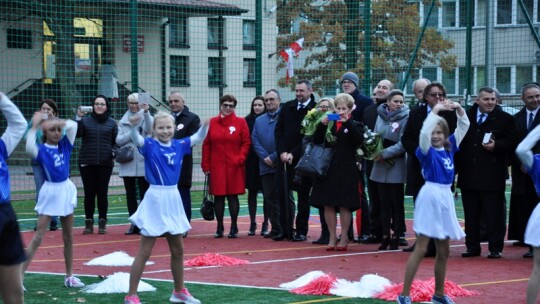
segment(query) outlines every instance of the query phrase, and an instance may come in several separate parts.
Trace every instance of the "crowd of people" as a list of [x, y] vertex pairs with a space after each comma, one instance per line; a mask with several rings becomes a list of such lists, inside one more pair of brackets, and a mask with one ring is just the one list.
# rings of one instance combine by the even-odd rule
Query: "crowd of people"
[[[174, 285], [171, 302], [200, 303], [185, 287], [183, 281], [183, 240], [191, 228], [191, 192], [193, 169], [192, 146], [202, 144], [201, 170], [209, 179], [209, 193], [214, 196], [216, 223], [215, 238], [224, 238], [226, 208], [230, 216], [229, 239], [239, 238], [240, 195], [247, 193], [249, 216], [248, 236], [257, 235], [257, 197], [262, 193], [263, 214], [260, 235], [274, 241], [308, 241], [310, 208], [319, 208], [321, 228], [319, 237], [311, 243], [326, 245], [326, 251], [347, 251], [350, 242], [379, 245], [378, 250], [394, 250], [407, 246], [404, 205], [405, 195], [411, 195], [415, 206], [413, 228], [417, 243], [402, 249], [411, 253], [406, 267], [404, 286], [397, 303], [409, 303], [411, 283], [423, 257], [435, 257], [435, 292], [432, 303], [453, 303], [444, 290], [450, 240], [465, 239], [466, 250], [460, 256], [467, 258], [481, 256], [481, 242], [488, 241], [488, 259], [502, 258], [506, 233], [506, 179], [512, 177], [508, 239], [527, 249], [523, 258], [534, 258], [535, 267], [529, 284], [528, 303], [535, 303], [540, 279], [540, 244], [536, 233], [530, 232], [539, 220], [538, 200], [540, 167], [536, 165], [540, 133], [540, 87], [536, 82], [523, 85], [520, 96], [525, 106], [513, 117], [500, 107], [501, 96], [495, 88], [486, 87], [479, 89], [476, 100], [470, 108], [450, 100], [443, 84], [420, 78], [412, 84], [417, 103], [406, 104], [404, 92], [387, 79], [380, 80], [369, 97], [360, 93], [358, 75], [348, 71], [340, 79], [343, 93], [316, 102], [311, 81], [299, 80], [295, 87], [295, 99], [283, 102], [278, 90], [271, 89], [253, 99], [247, 117], [236, 116], [238, 100], [231, 94], [220, 97], [218, 115], [201, 123], [199, 116], [189, 110], [181, 92], [171, 92], [168, 99], [171, 113], [159, 112], [152, 116], [149, 104], [139, 102], [137, 92], [128, 96], [126, 112], [118, 122], [110, 116], [108, 97], [97, 95], [90, 110], [80, 107], [74, 121], [59, 119], [56, 103], [46, 98], [28, 125], [14, 104], [2, 93], [0, 107], [9, 124], [0, 141], [0, 162], [4, 163], [26, 131], [26, 150], [31, 157], [36, 184], [36, 209], [38, 220], [32, 240], [24, 249], [8, 193], [1, 192], [0, 200], [2, 232], [10, 234], [11, 254], [0, 256], [0, 275], [23, 279], [25, 271], [41, 243], [46, 230], [55, 230], [61, 221], [66, 270], [65, 287], [81, 287], [85, 284], [73, 274], [73, 211], [76, 206], [76, 190], [69, 178], [69, 162], [75, 139], [82, 138], [78, 162], [84, 188], [85, 234], [93, 234], [96, 219], [99, 234], [107, 234], [108, 186], [115, 163], [114, 153], [127, 146], [133, 153], [117, 166], [125, 187], [130, 226], [125, 235], [141, 234], [141, 246], [131, 269], [129, 292], [125, 299], [126, 304], [140, 303], [136, 293], [138, 284], [157, 237], [166, 236], [170, 248]], [[303, 175], [294, 169], [310, 144], [332, 147], [333, 155], [325, 174], [316, 177]], [[379, 134], [382, 143], [374, 156], [367, 160], [358, 152], [364, 145], [367, 131]], [[0, 287], [5, 302], [15, 303], [23, 297], [22, 285]], [[462, 228], [456, 218], [454, 198], [458, 188], [461, 194], [466, 225]], [[322, 113], [310, 135], [305, 134], [305, 118], [314, 111]], [[8, 172], [2, 170], [1, 185], [9, 184]], [[96, 200], [99, 215], [95, 219]]]

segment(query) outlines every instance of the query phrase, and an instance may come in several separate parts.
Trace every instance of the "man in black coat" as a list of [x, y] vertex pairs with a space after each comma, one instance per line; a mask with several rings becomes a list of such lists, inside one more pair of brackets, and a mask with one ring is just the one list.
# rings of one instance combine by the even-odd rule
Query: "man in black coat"
[[[298, 213], [296, 217], [295, 228], [296, 228], [294, 236], [292, 234], [293, 231], [292, 224], [294, 218], [295, 210], [294, 200], [291, 189], [294, 176], [294, 169], [302, 153], [302, 141], [304, 136], [301, 132], [301, 123], [307, 112], [316, 106], [315, 98], [312, 93], [313, 89], [310, 81], [306, 80], [300, 80], [296, 85], [295, 89], [296, 99], [286, 102], [282, 107], [275, 129], [276, 152], [279, 156], [281, 163], [277, 165], [275, 187], [276, 185], [276, 204], [272, 216], [280, 219], [281, 228], [272, 226], [271, 236], [273, 240], [278, 241], [288, 238], [294, 241], [305, 241], [307, 238], [309, 214], [310, 212], [309, 195], [310, 187], [301, 187], [296, 190], [298, 198]], [[285, 181], [285, 170], [287, 177]]]
[[[508, 229], [508, 240], [518, 240], [513, 244], [524, 246], [524, 235], [528, 220], [534, 209], [538, 201], [535, 188], [531, 178], [526, 172], [518, 158], [513, 154], [512, 161], [512, 184], [510, 200], [510, 209]], [[514, 120], [517, 134], [517, 142], [521, 142], [531, 130], [535, 128], [540, 122], [540, 116], [538, 113], [540, 102], [540, 87], [538, 84], [530, 83], [523, 86], [521, 92], [521, 98], [524, 103], [524, 107], [514, 116]], [[533, 258], [533, 248], [529, 246], [529, 250], [522, 256], [525, 258]], [[537, 143], [533, 150], [537, 153], [540, 152], [540, 144]]]
[[460, 146], [460, 150], [456, 155], [455, 165], [458, 173], [458, 186], [461, 190], [465, 217], [466, 251], [462, 253], [462, 257], [472, 257], [481, 255], [480, 238], [480, 227], [481, 219], [485, 218], [488, 237], [489, 258], [501, 258], [504, 245], [504, 238], [506, 230], [505, 213], [506, 215], [505, 194], [508, 159], [514, 155], [517, 137], [513, 117], [498, 106], [495, 90], [489, 87], [484, 87], [479, 90], [476, 102], [467, 113], [470, 123], [469, 129]]
[[[169, 96], [169, 104], [172, 115], [175, 117], [175, 132], [173, 138], [178, 139], [184, 138], [195, 134], [199, 128], [201, 123], [199, 116], [189, 111], [189, 108], [185, 105], [185, 101], [181, 93], [174, 90]], [[191, 198], [190, 189], [192, 185], [192, 180], [193, 158], [191, 154], [186, 154], [183, 159], [182, 163], [182, 167], [179, 180], [177, 186], [180, 193], [186, 215], [190, 222], [192, 216], [191, 207]]]

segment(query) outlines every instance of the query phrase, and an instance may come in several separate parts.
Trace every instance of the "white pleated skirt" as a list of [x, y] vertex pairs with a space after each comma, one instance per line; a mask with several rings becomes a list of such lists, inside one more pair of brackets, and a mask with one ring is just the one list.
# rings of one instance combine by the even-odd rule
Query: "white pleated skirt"
[[527, 226], [525, 233], [525, 240], [524, 238], [525, 243], [530, 245], [534, 247], [540, 247], [540, 203], [539, 205], [538, 203], [530, 217]]
[[457, 219], [453, 195], [451, 191], [450, 185], [446, 185], [430, 182], [426, 182], [418, 194], [415, 204], [413, 229], [418, 234], [437, 239], [444, 239], [449, 238], [453, 240], [459, 240], [465, 237], [465, 234]]
[[62, 182], [53, 182], [45, 181], [38, 195], [38, 201], [34, 209], [39, 215], [56, 216], [66, 216], [72, 214], [77, 205], [77, 188], [69, 178]]
[[192, 229], [185, 213], [180, 195], [176, 185], [170, 186], [151, 185], [146, 192], [144, 197], [137, 210], [129, 219], [135, 225], [141, 229], [141, 234], [150, 237], [157, 237], [167, 233], [176, 235], [184, 233]]

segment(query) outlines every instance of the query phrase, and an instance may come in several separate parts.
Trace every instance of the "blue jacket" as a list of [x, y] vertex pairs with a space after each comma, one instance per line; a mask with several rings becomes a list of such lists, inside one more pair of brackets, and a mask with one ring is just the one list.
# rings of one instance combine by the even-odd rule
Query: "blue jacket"
[[269, 156], [273, 162], [275, 164], [279, 161], [279, 157], [276, 152], [276, 147], [274, 133], [275, 128], [281, 109], [278, 109], [275, 117], [271, 120], [270, 113], [266, 113], [258, 117], [255, 122], [251, 136], [252, 142], [252, 147], [259, 159], [260, 174], [261, 176], [266, 174], [275, 173], [275, 165], [273, 167], [268, 166], [264, 161], [265, 158]]

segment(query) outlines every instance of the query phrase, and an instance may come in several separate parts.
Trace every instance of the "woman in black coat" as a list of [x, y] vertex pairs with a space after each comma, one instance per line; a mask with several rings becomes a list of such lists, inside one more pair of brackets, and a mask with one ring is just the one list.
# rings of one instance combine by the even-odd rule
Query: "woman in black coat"
[[109, 106], [108, 100], [105, 96], [99, 95], [93, 100], [92, 111], [89, 116], [79, 108], [77, 115], [78, 128], [77, 133], [77, 137], [82, 138], [78, 162], [84, 190], [85, 226], [83, 234], [93, 234], [93, 228], [96, 196], [98, 207], [98, 225], [100, 234], [106, 234], [106, 227], [108, 207], [108, 187], [114, 164], [113, 149], [118, 131], [118, 127], [116, 121], [110, 117]]
[[[352, 212], [360, 208], [359, 178], [356, 156], [356, 150], [363, 141], [363, 136], [358, 123], [350, 119], [355, 100], [348, 94], [337, 94], [334, 102], [336, 113], [340, 115], [339, 120], [335, 122], [331, 129], [332, 135], [336, 138], [335, 142], [328, 142], [325, 138], [326, 131], [329, 121], [326, 116], [317, 128], [313, 138], [315, 144], [324, 144], [335, 148], [326, 177], [314, 179], [311, 195], [311, 202], [315, 207], [324, 206], [324, 216], [328, 226], [330, 236], [328, 246], [326, 250], [331, 251], [335, 250], [346, 251], [348, 242], [347, 232], [351, 223]], [[337, 211], [339, 209], [342, 234], [338, 245], [337, 243]]]
[[[245, 164], [246, 189], [248, 190], [248, 206], [250, 218], [250, 227], [248, 233], [249, 237], [255, 235], [255, 231], [257, 226], [256, 222], [257, 200], [258, 193], [262, 190], [262, 187], [259, 169], [259, 159], [251, 146]], [[264, 103], [264, 96], [257, 96], [252, 100], [250, 113], [245, 118], [251, 135], [254, 124], [257, 117], [265, 113], [266, 111]], [[265, 213], [261, 234], [267, 230], [268, 226], [268, 215]]]

